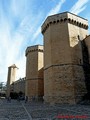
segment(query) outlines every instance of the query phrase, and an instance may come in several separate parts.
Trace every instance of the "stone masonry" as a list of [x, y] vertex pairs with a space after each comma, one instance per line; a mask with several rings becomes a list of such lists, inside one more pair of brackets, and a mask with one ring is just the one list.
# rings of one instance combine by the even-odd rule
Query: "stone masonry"
[[83, 56], [84, 66], [85, 80], [86, 85], [88, 92], [88, 96], [90, 96], [90, 35], [88, 36], [87, 36], [83, 42]]
[[44, 95], [44, 85], [43, 81], [44, 83], [43, 78], [43, 46], [39, 45], [35, 45], [37, 46], [31, 46], [26, 49], [26, 91], [25, 95], [29, 97], [29, 100], [34, 99], [38, 99]]
[[14, 81], [15, 83], [16, 75], [17, 68], [15, 64], [11, 65], [9, 68], [8, 66], [8, 71], [7, 84], [7, 91], [6, 96], [9, 97], [10, 95], [11, 90], [12, 92], [12, 87], [11, 86]]
[[20, 79], [15, 81], [12, 85], [13, 85], [13, 92], [20, 93], [21, 91], [24, 95], [25, 93], [25, 86], [26, 78], [20, 78]]
[[59, 14], [50, 16], [46, 19], [42, 26], [42, 33], [44, 37], [44, 98], [45, 102], [51, 103], [51, 104], [55, 103], [59, 103], [64, 104], [64, 103], [75, 104], [79, 102], [86, 93], [87, 91], [85, 83], [85, 78], [83, 66], [83, 61], [82, 46], [82, 42], [86, 37], [88, 34], [88, 21], [85, 19], [68, 12], [66, 12]]
[[86, 37], [85, 40], [86, 46], [88, 50], [89, 60], [89, 65], [90, 63], [90, 35]]
[[90, 35], [88, 35], [88, 22], [87, 20], [83, 18], [68, 12], [63, 12], [65, 13], [62, 13], [50, 16], [46, 19], [42, 26], [42, 32], [44, 40], [44, 49], [42, 45], [36, 45], [27, 47], [25, 55], [26, 55], [26, 74], [25, 78], [21, 80], [15, 81], [15, 77], [17, 68], [15, 64], [11, 65], [13, 66], [8, 67], [7, 90], [7, 97], [11, 96], [10, 95], [10, 92], [15, 92], [19, 93], [19, 91], [21, 91], [26, 94], [24, 96], [28, 96], [29, 100], [38, 100], [43, 97], [45, 102], [52, 104], [56, 103], [65, 104], [73, 104], [82, 103], [85, 99], [89, 97], [90, 100]]

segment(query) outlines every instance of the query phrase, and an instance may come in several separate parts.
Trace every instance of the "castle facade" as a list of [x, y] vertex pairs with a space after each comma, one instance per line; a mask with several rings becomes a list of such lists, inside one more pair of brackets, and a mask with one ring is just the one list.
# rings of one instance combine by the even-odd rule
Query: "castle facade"
[[44, 41], [44, 46], [39, 45], [33, 46], [29, 46], [26, 50], [26, 54], [25, 52], [26, 58], [26, 74], [25, 89], [25, 93], [29, 98], [29, 100], [33, 100], [31, 99], [34, 98], [38, 99], [43, 97], [44, 101], [51, 104], [57, 103], [64, 104], [76, 104], [83, 100], [86, 95], [90, 95], [90, 37], [88, 34], [88, 20], [68, 12], [63, 12], [65, 13], [55, 14], [57, 15], [48, 16], [41, 28], [42, 28], [43, 39]]

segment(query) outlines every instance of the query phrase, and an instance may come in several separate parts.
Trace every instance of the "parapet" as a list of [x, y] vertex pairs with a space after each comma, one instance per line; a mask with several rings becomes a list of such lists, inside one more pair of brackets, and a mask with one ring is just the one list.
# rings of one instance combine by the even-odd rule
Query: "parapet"
[[21, 82], [25, 82], [26, 78], [26, 77], [22, 78], [21, 78], [13, 82], [12, 84], [15, 84]]
[[43, 24], [41, 28], [43, 29], [41, 30], [43, 35], [44, 31], [45, 32], [50, 25], [64, 22], [67, 22], [82, 28], [87, 29], [88, 29], [88, 20], [78, 16], [69, 12], [63, 12], [65, 13], [55, 14], [57, 15], [48, 16], [44, 23]]
[[19, 68], [14, 64], [8, 67], [9, 68]]
[[34, 45], [36, 46], [31, 46], [27, 47], [25, 54], [25, 56], [27, 56], [29, 52], [33, 52], [38, 51], [39, 52], [43, 52], [43, 45]]

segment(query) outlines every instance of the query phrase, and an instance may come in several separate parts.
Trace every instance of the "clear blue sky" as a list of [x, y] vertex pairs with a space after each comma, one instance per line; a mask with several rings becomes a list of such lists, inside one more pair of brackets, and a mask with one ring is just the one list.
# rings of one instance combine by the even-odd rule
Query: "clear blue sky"
[[56, 14], [62, 12], [69, 11], [80, 16], [85, 18], [88, 19], [89, 23], [89, 27], [90, 25], [90, 0], [0, 0], [0, 82], [2, 81], [6, 81], [7, 79], [8, 66], [11, 66], [12, 64], [16, 64], [19, 68], [17, 76], [17, 79], [25, 76], [25, 70], [26, 64], [25, 66], [26, 60], [25, 55], [25, 51], [28, 45], [29, 46], [39, 44], [43, 44], [43, 37], [41, 33], [41, 26], [44, 21], [48, 15], [51, 15]]

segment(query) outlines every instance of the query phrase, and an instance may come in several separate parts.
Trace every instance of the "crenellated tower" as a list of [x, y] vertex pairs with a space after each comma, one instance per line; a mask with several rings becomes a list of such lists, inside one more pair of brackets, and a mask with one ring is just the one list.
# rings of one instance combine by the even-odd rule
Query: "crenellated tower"
[[82, 49], [82, 45], [81, 43], [88, 33], [88, 21], [85, 19], [73, 14], [68, 12], [63, 12], [65, 13], [62, 13], [50, 16], [46, 19], [42, 26], [42, 33], [44, 37], [44, 98], [45, 102], [54, 103], [58, 103], [65, 104], [63, 103], [75, 104], [79, 102], [87, 91], [86, 88], [85, 83], [85, 79], [83, 67], [83, 60]]
[[43, 76], [43, 46], [39, 45], [37, 45], [33, 46], [27, 47], [26, 52], [26, 84], [25, 89], [26, 87], [26, 93], [25, 93], [27, 97], [28, 95], [29, 99], [30, 100], [35, 99], [39, 100], [38, 99], [43, 97], [44, 93], [44, 89]]

